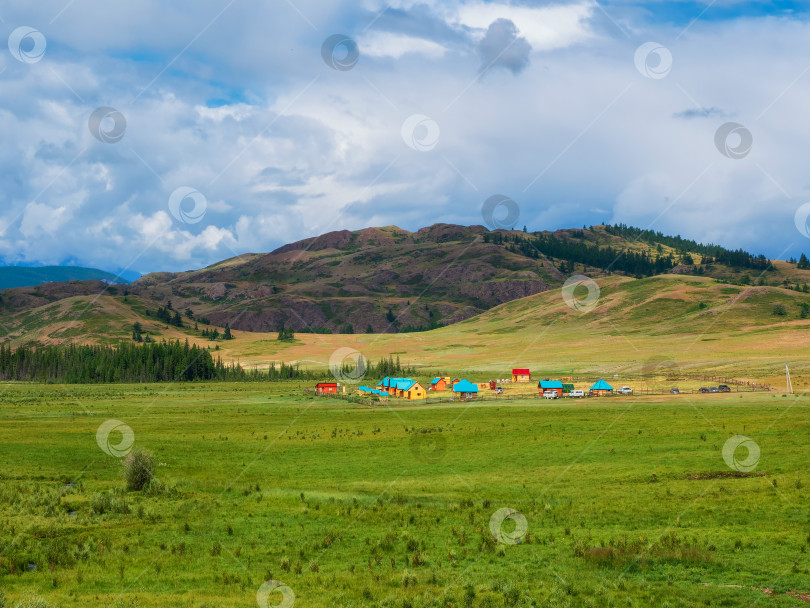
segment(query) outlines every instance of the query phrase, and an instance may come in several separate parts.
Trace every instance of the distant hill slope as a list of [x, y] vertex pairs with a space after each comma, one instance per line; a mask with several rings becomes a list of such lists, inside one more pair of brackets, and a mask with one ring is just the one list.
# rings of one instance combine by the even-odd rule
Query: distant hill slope
[[101, 280], [123, 284], [131, 282], [112, 273], [93, 268], [65, 266], [22, 267], [17, 266], [0, 267], [0, 290], [18, 287], [28, 287], [50, 282], [82, 281], [89, 280]]
[[[198, 270], [175, 273], [160, 272], [147, 275], [128, 286], [108, 287], [98, 281], [53, 283], [0, 291], [0, 334], [15, 339], [43, 334], [47, 340], [126, 339], [134, 321], [150, 324], [157, 334], [158, 307], [172, 307], [193, 327], [193, 319], [244, 331], [273, 332], [284, 326], [300, 333], [398, 333], [432, 329], [464, 321], [504, 303], [561, 287], [568, 277], [581, 273], [597, 279], [616, 274], [631, 281], [647, 276], [675, 274], [717, 279], [742, 285], [807, 288], [810, 272], [794, 263], [768, 260], [751, 254], [623, 226], [599, 226], [550, 232], [490, 231], [483, 227], [437, 224], [412, 233], [393, 226], [352, 231], [338, 231], [292, 243], [265, 254], [244, 254]], [[48, 331], [49, 320], [60, 322], [61, 332]]]
[[773, 286], [744, 286], [728, 284], [713, 278], [673, 274], [636, 279], [622, 276], [599, 277], [600, 294], [593, 309], [581, 312], [568, 306], [559, 288], [505, 303], [467, 320], [427, 332], [390, 334], [318, 335], [297, 333], [293, 342], [278, 341], [275, 333], [234, 331], [235, 340], [211, 342], [188, 319], [178, 328], [146, 314], [143, 304], [119, 287], [106, 287], [96, 282], [97, 293], [63, 298], [2, 320], [0, 331], [10, 344], [109, 343], [131, 339], [133, 323], [140, 323], [153, 340], [177, 339], [218, 349], [217, 355], [228, 361], [237, 361], [247, 368], [264, 367], [275, 361], [300, 362], [302, 367], [324, 369], [338, 348], [356, 349], [373, 361], [392, 355], [427, 373], [458, 370], [489, 370], [493, 378], [503, 377], [512, 367], [529, 367], [536, 378], [583, 374], [639, 373], [652, 368], [678, 368], [695, 373], [711, 372], [775, 383], [784, 377], [784, 365], [789, 362], [795, 385], [808, 386], [810, 365], [805, 355], [810, 343], [810, 294]]

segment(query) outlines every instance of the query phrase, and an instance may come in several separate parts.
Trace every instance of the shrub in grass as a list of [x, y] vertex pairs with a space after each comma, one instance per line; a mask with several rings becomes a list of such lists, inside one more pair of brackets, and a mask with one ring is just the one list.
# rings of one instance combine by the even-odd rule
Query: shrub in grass
[[91, 502], [91, 509], [94, 514], [101, 515], [108, 513], [128, 514], [130, 509], [122, 490], [117, 491], [113, 490], [106, 493], [98, 493], [93, 495]]
[[140, 491], [153, 480], [155, 468], [155, 460], [153, 454], [146, 450], [136, 448], [125, 457], [123, 464], [123, 474], [129, 490]]

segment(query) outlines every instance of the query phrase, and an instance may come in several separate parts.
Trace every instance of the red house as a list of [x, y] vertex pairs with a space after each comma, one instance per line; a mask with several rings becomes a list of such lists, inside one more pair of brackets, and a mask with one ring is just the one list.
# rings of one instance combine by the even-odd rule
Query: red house
[[516, 368], [512, 370], [512, 382], [531, 382], [531, 374], [529, 369], [523, 368]]
[[338, 389], [338, 383], [318, 383], [316, 386], [316, 393], [322, 394], [329, 393], [337, 393]]

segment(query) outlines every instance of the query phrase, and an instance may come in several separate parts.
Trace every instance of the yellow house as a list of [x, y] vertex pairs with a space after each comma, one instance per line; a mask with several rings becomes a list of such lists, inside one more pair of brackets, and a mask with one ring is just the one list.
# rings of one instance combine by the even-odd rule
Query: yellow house
[[426, 390], [418, 381], [409, 381], [400, 384], [398, 388], [398, 396], [409, 400], [418, 399], [426, 399]]

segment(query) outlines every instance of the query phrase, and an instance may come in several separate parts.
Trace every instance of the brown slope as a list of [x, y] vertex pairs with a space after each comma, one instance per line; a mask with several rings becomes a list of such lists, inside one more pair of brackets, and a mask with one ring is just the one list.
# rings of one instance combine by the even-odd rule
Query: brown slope
[[[372, 228], [356, 231], [338, 231], [286, 245], [266, 255], [246, 256], [241, 260], [184, 273], [162, 273], [145, 276], [130, 287], [131, 293], [146, 302], [172, 303], [177, 310], [189, 309], [219, 325], [230, 324], [233, 328], [254, 331], [273, 331], [284, 325], [298, 331], [327, 329], [335, 332], [346, 331], [350, 325], [354, 331], [392, 332], [405, 327], [423, 327], [460, 321], [501, 303], [543, 291], [557, 280], [536, 261], [504, 251], [502, 247], [483, 242], [484, 227], [438, 224], [412, 233], [396, 227]], [[387, 320], [389, 308], [397, 321]]]
[[[309, 330], [340, 332], [391, 332], [414, 327], [429, 327], [461, 321], [500, 304], [557, 287], [571, 274], [584, 273], [594, 277], [602, 275], [599, 269], [548, 258], [521, 246], [524, 233], [502, 231], [498, 237], [482, 226], [435, 224], [412, 233], [395, 226], [337, 231], [286, 245], [268, 254], [243, 254], [198, 270], [178, 273], [161, 272], [147, 275], [130, 286], [109, 288], [99, 281], [46, 284], [35, 288], [12, 289], [0, 293], [0, 322], [8, 335], [35, 324], [25, 313], [69, 297], [85, 296], [90, 301], [104, 291], [117, 290], [119, 297], [126, 293], [133, 314], [154, 320], [147, 312], [170, 303], [181, 312], [191, 309], [196, 317], [205, 317], [217, 325], [250, 331], [275, 331], [283, 325], [299, 332]], [[776, 269], [758, 277], [754, 272], [722, 266], [678, 266], [674, 272], [703, 274], [735, 282], [750, 274], [751, 282], [765, 281], [770, 285], [807, 283], [810, 273], [786, 262], [775, 262]], [[599, 225], [586, 230], [562, 230], [539, 233], [574, 242], [585, 242], [622, 251], [678, 257], [676, 250], [618, 237]], [[389, 309], [397, 321], [389, 321]]]

